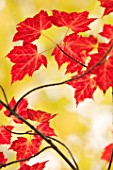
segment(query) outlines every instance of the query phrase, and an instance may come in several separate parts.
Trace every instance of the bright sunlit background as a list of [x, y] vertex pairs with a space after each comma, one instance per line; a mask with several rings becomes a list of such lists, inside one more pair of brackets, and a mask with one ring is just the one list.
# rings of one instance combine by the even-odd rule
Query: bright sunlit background
[[[105, 161], [101, 161], [100, 158], [104, 147], [111, 142], [112, 138], [112, 104], [111, 89], [109, 89], [105, 95], [98, 89], [94, 95], [95, 101], [88, 99], [81, 103], [76, 108], [74, 97], [74, 92], [72, 88], [67, 85], [62, 85], [62, 86], [47, 88], [34, 93], [28, 96], [29, 107], [36, 109], [40, 109], [54, 114], [57, 113], [57, 115], [51, 122], [51, 126], [54, 128], [59, 140], [65, 143], [72, 151], [79, 165], [80, 170], [105, 170], [106, 166], [107, 166]], [[76, 11], [80, 12], [81, 11], [86, 10], [90, 12], [90, 16], [97, 17], [101, 17], [102, 15], [103, 9], [100, 10], [99, 6], [99, 2], [96, 0], [30, 0], [0, 0], [0, 83], [4, 88], [10, 101], [13, 95], [17, 101], [20, 96], [28, 90], [39, 85], [62, 81], [67, 79], [70, 75], [65, 75], [65, 71], [66, 65], [63, 65], [59, 71], [58, 67], [52, 56], [50, 55], [52, 51], [47, 52], [48, 63], [48, 67], [47, 69], [43, 67], [38, 71], [34, 73], [32, 78], [26, 76], [22, 81], [18, 81], [11, 85], [11, 77], [10, 72], [12, 64], [6, 57], [7, 53], [12, 49], [14, 45], [18, 45], [20, 43], [13, 43], [12, 40], [13, 37], [16, 32], [16, 25], [20, 22], [29, 17], [32, 17], [36, 14], [41, 10], [45, 10], [51, 15], [51, 10], [55, 9], [69, 12]], [[69, 170], [69, 168], [65, 162], [53, 151], [48, 150], [44, 153], [38, 157], [31, 160], [29, 164], [35, 163], [39, 158], [39, 161], [49, 160], [45, 169], [46, 170]], [[45, 34], [57, 42], [61, 41], [61, 37], [65, 34], [66, 29], [53, 27], [50, 31], [45, 31]], [[98, 21], [91, 25], [93, 35], [97, 36], [97, 32], [99, 32], [103, 23], [107, 22], [108, 23], [113, 22], [112, 16], [108, 16], [110, 17], [105, 17], [102, 21]], [[35, 43], [39, 44], [39, 52], [44, 50], [55, 46], [50, 41], [45, 38], [41, 38]], [[11, 155], [11, 160], [15, 158], [12, 152], [7, 153], [8, 147], [4, 147], [0, 146], [0, 151], [5, 150], [8, 157]], [[7, 121], [2, 113], [0, 116], [0, 124], [6, 125]], [[16, 170], [18, 166], [16, 163], [15, 165], [4, 168], [6, 170]], [[3, 94], [0, 91], [0, 96], [3, 100]], [[61, 148], [66, 155], [68, 153], [62, 148]], [[12, 122], [8, 122], [9, 124]], [[18, 131], [18, 127], [16, 130]]]

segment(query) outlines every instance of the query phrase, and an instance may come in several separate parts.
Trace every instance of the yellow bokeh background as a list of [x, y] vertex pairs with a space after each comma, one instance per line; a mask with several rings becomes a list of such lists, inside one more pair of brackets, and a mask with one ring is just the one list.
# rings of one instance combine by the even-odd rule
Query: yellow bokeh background
[[[111, 95], [111, 88], [105, 95], [98, 89], [94, 95], [95, 101], [87, 100], [76, 108], [74, 97], [74, 90], [66, 84], [61, 86], [47, 88], [33, 93], [27, 97], [29, 103], [29, 107], [39, 110], [43, 110], [57, 115], [51, 122], [51, 126], [54, 128], [59, 140], [64, 142], [72, 151], [78, 162], [80, 170], [104, 170], [107, 166], [106, 162], [100, 160], [104, 145], [111, 141], [111, 123], [109, 126], [106, 121], [107, 125], [106, 130], [102, 131], [103, 142], [97, 137], [93, 133], [91, 137], [91, 132], [95, 133], [94, 128], [97, 130], [97, 135], [99, 130], [97, 125], [98, 113], [100, 117], [100, 124], [99, 128], [101, 129], [103, 125], [103, 119], [102, 112], [106, 119], [106, 113], [112, 111], [111, 106], [112, 102]], [[86, 10], [89, 11], [91, 16], [96, 17], [101, 17], [103, 9], [100, 10], [99, 3], [97, 0], [66, 0], [68, 1], [60, 0], [4, 0], [0, 0], [0, 83], [4, 88], [6, 92], [9, 102], [13, 96], [14, 96], [17, 101], [21, 95], [32, 88], [45, 84], [53, 83], [62, 81], [67, 79], [71, 75], [65, 75], [65, 71], [66, 65], [63, 65], [59, 71], [58, 67], [51, 54], [52, 50], [46, 53], [48, 61], [48, 65], [47, 69], [43, 67], [38, 71], [34, 73], [32, 78], [27, 76], [21, 81], [18, 81], [12, 84], [11, 83], [11, 76], [10, 72], [12, 65], [6, 56], [13, 47], [14, 45], [18, 45], [22, 44], [17, 42], [16, 43], [12, 42], [13, 37], [16, 32], [16, 25], [20, 22], [29, 17], [32, 17], [36, 14], [41, 10], [44, 10], [51, 14], [51, 10], [55, 9], [70, 12], [74, 11], [79, 12]], [[50, 165], [44, 170], [69, 170], [69, 168], [66, 164], [58, 155], [53, 152], [47, 151], [46, 159], [50, 158]], [[57, 42], [59, 42], [65, 33], [66, 29], [53, 27], [49, 30], [43, 32], [52, 39]], [[39, 51], [43, 51], [47, 49], [52, 48], [53, 50], [54, 44], [44, 37], [41, 37], [40, 40], [36, 41], [37, 45], [39, 45]], [[99, 24], [97, 21], [96, 26], [92, 25], [93, 34], [97, 36], [96, 31], [99, 32], [102, 24], [106, 22], [109, 23], [113, 22], [111, 14], [109, 17], [105, 17]], [[4, 125], [7, 124], [7, 119], [5, 117], [1, 112], [0, 119], [0, 123]], [[12, 152], [7, 153], [8, 146], [5, 148], [6, 154], [11, 160], [15, 158]], [[17, 169], [18, 165], [16, 163], [15, 165], [3, 168], [3, 169], [8, 170]], [[3, 99], [2, 93], [0, 91], [0, 98]], [[61, 147], [63, 152], [68, 155], [66, 151]], [[42, 160], [45, 159], [45, 155], [43, 154]], [[2, 151], [2, 146], [0, 146], [0, 151]], [[54, 162], [57, 162], [54, 168]], [[12, 122], [8, 122], [10, 124]], [[18, 131], [19, 125], [17, 129]]]

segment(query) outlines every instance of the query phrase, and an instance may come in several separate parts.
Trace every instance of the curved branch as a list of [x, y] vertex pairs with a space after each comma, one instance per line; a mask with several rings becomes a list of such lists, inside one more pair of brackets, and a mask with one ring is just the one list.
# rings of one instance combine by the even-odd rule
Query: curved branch
[[106, 58], [108, 54], [109, 54], [113, 47], [113, 42], [110, 47], [102, 58], [88, 70], [87, 70], [81, 74], [67, 80], [65, 80], [61, 82], [49, 84], [44, 85], [40, 86], [37, 87], [32, 89], [27, 92], [19, 99], [15, 105], [13, 110], [15, 111], [20, 101], [31, 93], [37, 90], [49, 87], [57, 86], [62, 85], [69, 82], [70, 81], [76, 80], [81, 78], [88, 74], [103, 62]]
[[0, 84], [0, 87], [2, 91], [7, 105], [8, 105], [8, 100], [4, 89]]
[[4, 167], [17, 163], [26, 161], [37, 156], [43, 152], [44, 151], [50, 148], [53, 148], [50, 146], [48, 146], [44, 148], [37, 153], [33, 155], [23, 159], [19, 160], [12, 161], [5, 164], [0, 163], [0, 170], [3, 166]]

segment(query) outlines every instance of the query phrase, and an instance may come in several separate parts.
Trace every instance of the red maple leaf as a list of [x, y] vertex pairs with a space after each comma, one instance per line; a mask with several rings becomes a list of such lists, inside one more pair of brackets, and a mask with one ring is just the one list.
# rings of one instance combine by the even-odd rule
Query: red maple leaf
[[78, 103], [83, 101], [84, 99], [89, 98], [93, 98], [93, 94], [96, 89], [96, 82], [94, 76], [93, 78], [90, 74], [85, 76], [81, 78], [80, 78], [77, 80], [71, 81], [67, 83], [72, 86], [74, 89], [75, 87], [75, 94], [74, 96], [76, 100], [76, 104], [78, 104]]
[[88, 17], [89, 13], [87, 11], [76, 13], [78, 12], [74, 12], [68, 13], [63, 11], [53, 10], [52, 13], [53, 11], [53, 15], [51, 17], [52, 23], [55, 25], [59, 27], [66, 26], [72, 30], [77, 33], [79, 32], [83, 32], [89, 30], [90, 28], [88, 27], [90, 23], [94, 21], [96, 19], [92, 18], [88, 19]]
[[56, 115], [57, 114], [52, 115], [46, 112], [38, 110], [37, 111], [30, 109], [27, 110], [28, 115], [28, 119], [42, 123], [47, 122], [51, 119], [55, 117]]
[[32, 76], [33, 73], [40, 68], [41, 65], [47, 66], [47, 61], [45, 56], [41, 54], [38, 53], [38, 50], [36, 45], [30, 44], [25, 44], [27, 45], [19, 46], [15, 46], [13, 50], [11, 51], [10, 52], [7, 56], [10, 60], [12, 62], [16, 64], [12, 67], [11, 73], [12, 75], [12, 83], [18, 80], [22, 80], [25, 75], [28, 74], [30, 76]]
[[[52, 53], [52, 56], [54, 56], [59, 68], [62, 66], [60, 65], [62, 65], [66, 62], [68, 62], [69, 58], [57, 47], [56, 46]], [[63, 44], [59, 44], [59, 47], [63, 50], [65, 51], [65, 45]]]
[[17, 170], [43, 170], [45, 168], [45, 164], [48, 162], [46, 160], [45, 162], [37, 163], [31, 166], [26, 164], [25, 164], [21, 167]]
[[[29, 140], [23, 137], [18, 137], [18, 139], [12, 142], [12, 143], [9, 149], [11, 149], [17, 152], [16, 155], [16, 159], [19, 160], [25, 158], [27, 158], [37, 153], [38, 153], [41, 143], [41, 142], [41, 138], [38, 138], [33, 139]], [[39, 141], [38, 139], [39, 139], [40, 139]]]
[[72, 55], [71, 53], [76, 53], [84, 50], [88, 52], [91, 52], [89, 51], [93, 50], [94, 47], [97, 42], [97, 39], [93, 37], [95, 36], [90, 35], [89, 37], [83, 37], [78, 35], [74, 33], [73, 34], [69, 34], [71, 35], [65, 37], [64, 39], [64, 43], [67, 48], [67, 51], [65, 52], [70, 51], [70, 56], [71, 55]]
[[104, 37], [111, 39], [113, 39], [113, 26], [108, 24], [105, 24], [103, 28], [103, 31], [100, 33], [98, 33]]
[[4, 164], [6, 163], [8, 159], [6, 158], [5, 157], [3, 153], [4, 152], [0, 152], [0, 165], [1, 163]]
[[[6, 126], [0, 126], [0, 144], [10, 144], [11, 142], [11, 136], [12, 138], [11, 133], [10, 131], [13, 129], [13, 126], [8, 126], [10, 125]], [[7, 131], [7, 129], [8, 129], [8, 130]]]
[[[104, 91], [105, 92], [111, 85], [113, 88], [113, 50], [111, 50], [111, 51], [103, 62], [92, 71], [92, 73], [96, 75], [96, 82], [100, 89]], [[99, 45], [98, 49], [99, 53], [91, 55], [90, 54], [91, 59], [89, 63], [89, 67], [91, 67], [101, 60], [108, 50], [110, 48], [112, 41], [107, 44], [105, 43], [99, 43]]]
[[112, 12], [113, 12], [113, 0], [99, 0], [101, 4], [101, 6], [105, 8], [104, 15], [106, 15]]
[[[27, 107], [28, 103], [26, 99], [22, 99], [18, 105], [16, 111], [17, 113], [25, 119], [29, 118], [28, 117], [27, 112]], [[12, 118], [14, 122], [19, 123], [23, 123], [23, 122], [13, 115], [9, 116]], [[13, 109], [16, 103], [15, 99], [13, 97], [9, 104], [12, 109]], [[7, 110], [3, 112], [5, 113], [4, 114], [7, 116], [11, 113]]]
[[13, 39], [13, 41], [23, 40], [25, 42], [23, 43], [28, 43], [33, 41], [39, 38], [41, 34], [42, 31], [47, 29], [51, 27], [52, 25], [51, 20], [50, 22], [50, 17], [48, 15], [46, 11], [41, 10], [41, 11], [32, 18], [28, 18], [24, 20], [24, 21], [17, 25], [17, 31], [18, 31], [15, 35]]
[[49, 122], [45, 122], [41, 124], [40, 124], [36, 127], [41, 133], [47, 136], [56, 136], [55, 132], [54, 131], [50, 126], [49, 128]]
[[[59, 45], [61, 49], [59, 49], [57, 45], [57, 48], [56, 46], [52, 54], [57, 62], [59, 67], [66, 62], [68, 63], [67, 69], [66, 73], [71, 72], [71, 73], [76, 72], [80, 72], [83, 67], [84, 66], [80, 64], [84, 64], [86, 61], [86, 56], [88, 52], [92, 51], [94, 47], [97, 42], [97, 39], [92, 36], [86, 37], [78, 36], [78, 35], [74, 33], [67, 36], [65, 37], [62, 43], [62, 44]], [[61, 51], [63, 50], [66, 54], [65, 54]], [[69, 56], [65, 55], [68, 54]], [[75, 60], [77, 61], [74, 61]]]
[[[66, 68], [66, 73], [65, 71], [66, 75], [68, 73], [74, 73], [81, 74], [81, 71], [83, 67], [83, 65], [80, 64], [75, 62], [76, 61], [70, 60], [68, 63], [67, 67]], [[79, 61], [83, 64], [84, 64], [85, 67], [85, 65], [88, 57], [88, 53], [85, 51], [81, 51], [83, 52], [80, 52], [76, 55], [79, 55], [76, 57], [80, 59], [77, 61]]]
[[106, 160], [108, 163], [110, 160], [113, 147], [113, 143], [112, 143], [108, 145], [104, 148], [104, 151], [101, 157], [101, 159]]
[[0, 110], [2, 110], [3, 106], [0, 102]]

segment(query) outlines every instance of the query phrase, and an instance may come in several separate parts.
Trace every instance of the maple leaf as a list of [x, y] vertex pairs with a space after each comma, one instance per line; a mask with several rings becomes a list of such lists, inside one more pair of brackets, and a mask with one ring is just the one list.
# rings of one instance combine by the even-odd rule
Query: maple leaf
[[[70, 73], [74, 73], [81, 74], [81, 69], [82, 71], [83, 66], [78, 63], [74, 62], [76, 61], [71, 60], [67, 63], [69, 64], [67, 65], [65, 74]], [[84, 67], [87, 60], [88, 56], [88, 55], [86, 51], [81, 51], [83, 52], [79, 52], [77, 57], [79, 58], [78, 62], [79, 60], [83, 65], [84, 63]]]
[[103, 28], [103, 31], [100, 33], [99, 34], [104, 37], [111, 39], [113, 39], [113, 26], [108, 24], [105, 24]]
[[50, 22], [50, 17], [48, 15], [46, 11], [41, 10], [41, 11], [32, 18], [28, 18], [24, 20], [24, 21], [17, 25], [17, 31], [18, 31], [15, 35], [13, 39], [13, 41], [23, 40], [25, 44], [26, 43], [29, 43], [39, 38], [41, 34], [42, 31], [47, 29], [51, 27], [52, 25], [51, 20]]
[[[111, 50], [111, 51], [103, 62], [92, 71], [92, 73], [96, 75], [96, 82], [100, 89], [104, 91], [105, 92], [111, 85], [113, 88], [113, 50]], [[108, 44], [104, 43], [99, 43], [98, 51], [100, 52], [92, 55], [90, 55], [91, 59], [89, 63], [89, 67], [88, 65], [89, 68], [96, 64], [96, 63], [100, 61], [106, 53], [110, 47], [112, 42], [111, 40]]]
[[68, 13], [63, 11], [53, 10], [52, 13], [53, 11], [53, 15], [51, 17], [52, 23], [57, 26], [59, 27], [66, 26], [72, 30], [73, 31], [77, 33], [79, 32], [83, 32], [88, 30], [91, 29], [87, 26], [96, 19], [94, 18], [92, 18], [88, 19], [88, 17], [89, 13], [87, 11], [76, 13], [78, 12], [74, 12]]
[[106, 160], [108, 163], [110, 160], [113, 146], [113, 143], [112, 143], [108, 145], [104, 148], [104, 151], [101, 157], [101, 159]]
[[90, 35], [89, 37], [84, 37], [80, 36], [75, 33], [74, 33], [72, 34], [71, 34], [65, 37], [64, 39], [64, 43], [67, 48], [67, 52], [68, 51], [72, 52], [69, 54], [72, 55], [71, 53], [76, 53], [84, 50], [88, 52], [91, 52], [89, 51], [93, 50], [94, 47], [97, 42], [97, 39], [93, 37], [95, 36]]
[[[29, 118], [28, 117], [27, 112], [27, 107], [28, 103], [26, 99], [22, 99], [19, 103], [17, 107], [16, 112], [25, 119]], [[23, 122], [13, 115], [10, 116], [12, 118], [15, 123], [21, 123], [22, 125]], [[16, 103], [15, 99], [13, 97], [9, 104], [12, 109], [13, 109]], [[4, 110], [4, 114], [7, 116], [9, 116], [9, 114], [10, 114], [9, 110], [6, 110], [5, 112]]]
[[51, 119], [55, 117], [56, 115], [57, 114], [52, 115], [46, 112], [38, 110], [36, 111], [31, 109], [27, 109], [28, 117], [28, 119], [42, 123], [47, 122]]
[[0, 110], [2, 110], [3, 106], [0, 102]]
[[[92, 35], [88, 37], [84, 37], [80, 36], [75, 33], [65, 37], [62, 43], [62, 44], [58, 45], [60, 46], [60, 48], [56, 47], [55, 48], [52, 54], [55, 58], [55, 59], [58, 64], [59, 68], [62, 67], [60, 66], [66, 62], [67, 64], [68, 62], [67, 69], [66, 73], [71, 72], [71, 73], [76, 72], [80, 72], [83, 67], [83, 65], [86, 61], [86, 56], [88, 52], [92, 51], [94, 47], [97, 42], [97, 39], [92, 36]], [[61, 51], [63, 50], [66, 54], [65, 54]], [[69, 56], [65, 55], [68, 54]], [[61, 48], [62, 50], [59, 49]]]
[[18, 137], [18, 139], [12, 142], [12, 143], [9, 149], [11, 149], [17, 152], [16, 154], [16, 158], [17, 160], [29, 157], [37, 153], [38, 153], [41, 143], [41, 140], [42, 139], [38, 140], [40, 138], [37, 138], [29, 140], [23, 137]]
[[101, 6], [105, 8], [104, 14], [102, 15], [106, 15], [112, 12], [113, 12], [113, 0], [108, 0], [110, 1], [106, 0], [99, 0], [101, 4]]
[[0, 165], [1, 163], [4, 164], [6, 163], [8, 159], [6, 158], [5, 157], [3, 153], [4, 152], [0, 152]]
[[19, 46], [15, 46], [13, 50], [11, 51], [10, 52], [7, 56], [10, 60], [12, 62], [16, 64], [12, 67], [11, 73], [12, 75], [12, 83], [18, 80], [22, 80], [25, 75], [28, 74], [30, 76], [32, 76], [33, 73], [40, 68], [41, 65], [47, 66], [47, 61], [45, 56], [41, 54], [38, 54], [38, 50], [36, 45], [30, 44], [25, 44], [27, 45]]
[[50, 126], [49, 128], [49, 122], [45, 122], [41, 124], [40, 124], [36, 127], [41, 133], [47, 136], [56, 136], [55, 132], [54, 131]]
[[[13, 129], [13, 126], [10, 126], [8, 125], [8, 126], [0, 126], [0, 144], [10, 144], [11, 143], [11, 137], [13, 137], [11, 136], [11, 132], [10, 132]], [[7, 129], [9, 129], [7, 130]], [[8, 131], [9, 130], [9, 131]]]
[[[60, 65], [62, 65], [66, 62], [68, 62], [69, 58], [57, 47], [55, 47], [52, 53], [52, 56], [54, 56], [59, 68], [62, 66]], [[63, 50], [65, 51], [65, 47], [64, 44], [59, 44], [59, 47]]]
[[75, 93], [74, 98], [76, 99], [76, 103], [78, 106], [78, 103], [83, 101], [84, 99], [89, 98], [93, 98], [93, 94], [96, 89], [96, 84], [95, 77], [93, 77], [89, 74], [90, 75], [87, 75], [83, 77], [78, 79], [79, 80], [74, 80], [67, 83], [70, 85], [74, 88], [75, 88]]
[[21, 167], [17, 170], [43, 170], [45, 168], [45, 164], [48, 162], [46, 160], [45, 162], [37, 163], [31, 166], [26, 164], [25, 164]]

